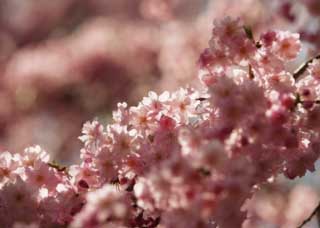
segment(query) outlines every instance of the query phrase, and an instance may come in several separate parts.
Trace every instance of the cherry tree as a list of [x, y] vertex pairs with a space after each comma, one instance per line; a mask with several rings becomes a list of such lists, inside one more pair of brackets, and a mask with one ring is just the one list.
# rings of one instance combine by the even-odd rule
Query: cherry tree
[[187, 86], [172, 92], [155, 93], [151, 91], [135, 106], [130, 107], [125, 103], [119, 103], [117, 110], [113, 112], [113, 122], [105, 126], [95, 120], [84, 124], [80, 140], [84, 143], [80, 153], [81, 163], [65, 168], [50, 160], [49, 154], [38, 146], [28, 148], [21, 154], [0, 153], [0, 174], [1, 178], [0, 199], [0, 227], [64, 227], [79, 228], [132, 227], [159, 228], [210, 227], [231, 228], [245, 226], [246, 218], [245, 202], [254, 196], [257, 190], [281, 174], [290, 179], [304, 176], [306, 172], [315, 170], [314, 164], [320, 154], [320, 92], [320, 57], [316, 56], [303, 64], [294, 72], [288, 71], [288, 63], [297, 57], [301, 49], [299, 34], [286, 31], [270, 30], [263, 32], [257, 39], [249, 28], [238, 19], [225, 18], [214, 22], [209, 46], [200, 54], [198, 76], [202, 85], [198, 88]]

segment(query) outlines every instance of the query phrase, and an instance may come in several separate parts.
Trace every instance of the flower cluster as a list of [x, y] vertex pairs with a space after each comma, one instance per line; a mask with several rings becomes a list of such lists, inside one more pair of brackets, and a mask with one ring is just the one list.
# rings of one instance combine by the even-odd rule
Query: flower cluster
[[[131, 0], [85, 0], [81, 1], [69, 0], [59, 0], [52, 2], [39, 2], [32, 0], [18, 5], [19, 0], [2, 0], [0, 4], [0, 71], [2, 76], [0, 80], [1, 87], [0, 96], [0, 132], [1, 148], [18, 151], [33, 143], [39, 144], [49, 151], [52, 157], [66, 164], [77, 161], [81, 145], [76, 138], [83, 122], [96, 116], [110, 118], [104, 114], [109, 113], [119, 101], [125, 100], [130, 105], [135, 104], [148, 90], [161, 91], [165, 90], [172, 91], [187, 83], [195, 87], [198, 82], [194, 76], [197, 72], [195, 64], [199, 54], [207, 44], [209, 22], [213, 18], [221, 18], [227, 15], [237, 15], [253, 28], [257, 34], [271, 27], [300, 32], [302, 40], [311, 42], [303, 50], [303, 55], [312, 56], [319, 46], [318, 0], [302, 0], [298, 1], [278, 0], [257, 1], [253, 0], [208, 0]], [[238, 40], [230, 50], [252, 48], [250, 43], [238, 45]], [[287, 34], [283, 33], [279, 38], [284, 39]], [[43, 127], [48, 130], [43, 134]]]
[[247, 199], [253, 196], [257, 188], [280, 174], [293, 178], [305, 175], [306, 171], [314, 171], [314, 163], [318, 158], [320, 150], [319, 125], [320, 113], [318, 93], [319, 60], [310, 60], [296, 72], [287, 71], [287, 64], [298, 56], [301, 46], [298, 34], [274, 30], [265, 32], [256, 40], [250, 29], [237, 20], [227, 18], [221, 21], [215, 21], [209, 46], [199, 57], [199, 76], [202, 86], [196, 89], [189, 87], [179, 89], [172, 93], [166, 92], [159, 94], [151, 92], [136, 106], [130, 107], [125, 103], [119, 103], [118, 108], [113, 114], [113, 122], [105, 127], [97, 121], [86, 122], [80, 139], [84, 145], [80, 153], [81, 163], [67, 168], [49, 161], [48, 155], [38, 147], [27, 148], [22, 155], [3, 154], [1, 158], [1, 173], [2, 177], [0, 193], [1, 206], [0, 219], [2, 227], [9, 227], [18, 222], [43, 227], [56, 227], [68, 225], [73, 228], [132, 227], [184, 228], [213, 227], [228, 228], [241, 227], [247, 216], [241, 209]]
[[74, 214], [81, 209], [84, 199], [78, 194], [67, 173], [64, 169], [60, 169], [54, 164], [49, 162], [49, 155], [38, 146], [28, 148], [21, 154], [12, 154], [5, 152], [1, 154], [1, 185], [0, 200], [1, 204], [0, 221], [1, 227], [11, 227], [17, 222], [28, 224], [32, 222], [38, 223], [34, 226], [47, 227], [59, 226], [70, 223]]
[[283, 0], [278, 2], [278, 10], [276, 10], [284, 19], [293, 25], [292, 27], [299, 31], [301, 35], [301, 39], [311, 44], [318, 50], [320, 46], [320, 38], [319, 33], [320, 29], [319, 27], [320, 5], [317, 0], [307, 0], [293, 1]]
[[[175, 17], [174, 22], [165, 24], [159, 28], [157, 21], [145, 19], [139, 12], [140, 5], [151, 1], [137, 0], [130, 1], [122, 0], [112, 0], [107, 2], [103, 0], [86, 1], [60, 0], [50, 3], [44, 2], [40, 4], [32, 0], [20, 5], [14, 1], [6, 0], [0, 3], [0, 22], [3, 26], [0, 30], [0, 69], [1, 73], [0, 110], [0, 133], [1, 147], [14, 151], [22, 150], [28, 145], [36, 143], [47, 149], [54, 158], [66, 164], [78, 161], [78, 152], [82, 146], [77, 139], [83, 122], [96, 116], [105, 116], [122, 100], [126, 100], [129, 104], [136, 103], [148, 90], [177, 89], [180, 85], [194, 77], [196, 73], [195, 63], [199, 53], [205, 44], [206, 38], [196, 34], [188, 22], [182, 23], [179, 17]], [[184, 1], [178, 0], [175, 4], [180, 14], [188, 13]], [[201, 15], [197, 10], [192, 16]], [[152, 5], [161, 3], [152, 0]], [[141, 14], [145, 14], [146, 9], [141, 9]], [[45, 134], [40, 130], [47, 127]], [[117, 18], [126, 13], [126, 17]], [[179, 65], [174, 64], [177, 60], [179, 59]], [[166, 1], [169, 9], [171, 3]], [[180, 58], [181, 53], [186, 57]]]

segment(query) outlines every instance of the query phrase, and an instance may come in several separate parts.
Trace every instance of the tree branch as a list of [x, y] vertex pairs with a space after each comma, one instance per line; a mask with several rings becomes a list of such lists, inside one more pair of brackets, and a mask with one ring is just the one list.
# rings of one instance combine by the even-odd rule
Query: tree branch
[[301, 65], [293, 74], [293, 76], [295, 80], [299, 78], [306, 70], [307, 69], [309, 64], [313, 62], [312, 61], [316, 59], [320, 59], [320, 54], [310, 59], [306, 62]]
[[304, 220], [301, 225], [296, 228], [303, 228], [303, 226], [307, 224], [313, 217], [313, 216], [317, 214], [317, 212], [320, 212], [320, 201], [317, 206], [307, 219]]

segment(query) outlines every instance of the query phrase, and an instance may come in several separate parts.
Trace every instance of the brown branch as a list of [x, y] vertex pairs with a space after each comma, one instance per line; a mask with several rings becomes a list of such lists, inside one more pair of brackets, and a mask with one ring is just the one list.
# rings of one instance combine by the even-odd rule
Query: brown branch
[[58, 171], [62, 172], [67, 170], [67, 167], [63, 166], [61, 166], [57, 163], [54, 161], [52, 162], [48, 162], [47, 164], [48, 166], [53, 168], [57, 170]]
[[315, 215], [319, 212], [320, 212], [320, 201], [317, 206], [307, 219], [304, 220], [301, 225], [296, 228], [303, 228], [303, 226], [307, 224], [313, 217]]
[[254, 74], [253, 69], [251, 64], [249, 64], [249, 71], [248, 69], [249, 75], [249, 79], [252, 79], [250, 80], [254, 79], [255, 75]]
[[244, 25], [243, 28], [246, 34], [247, 38], [248, 38], [252, 41], [253, 41], [254, 44], [255, 42], [255, 38], [254, 40], [253, 32], [251, 28], [251, 27]]
[[262, 46], [260, 41], [258, 41], [256, 42], [254, 37], [253, 32], [251, 28], [251, 27], [244, 25], [243, 28], [246, 35], [248, 39], [250, 39], [258, 49], [262, 47], [260, 46]]
[[316, 59], [320, 59], [320, 54], [310, 59], [306, 62], [301, 65], [298, 69], [294, 71], [293, 76], [295, 80], [299, 78], [306, 70], [307, 69], [309, 64], [313, 62], [312, 61]]

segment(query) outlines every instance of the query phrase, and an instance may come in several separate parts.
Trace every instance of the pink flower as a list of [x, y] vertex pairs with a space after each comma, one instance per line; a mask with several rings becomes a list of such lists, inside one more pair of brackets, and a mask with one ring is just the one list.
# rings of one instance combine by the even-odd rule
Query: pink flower
[[84, 201], [83, 196], [75, 192], [73, 188], [65, 187], [66, 188], [58, 192], [54, 195], [42, 199], [39, 205], [39, 212], [42, 216], [41, 226], [44, 227], [49, 226], [52, 224], [57, 224], [61, 225], [68, 224], [73, 220], [73, 216], [81, 210], [85, 200]]
[[42, 150], [40, 146], [33, 146], [35, 147], [30, 147], [25, 149], [21, 156], [22, 165], [26, 167], [31, 166], [29, 167], [34, 167], [45, 162], [45, 163], [49, 162], [50, 156], [49, 158], [49, 154], [46, 151]]
[[141, 100], [141, 104], [146, 105], [144, 106], [148, 107], [150, 114], [154, 116], [158, 114], [161, 110], [162, 111], [164, 104], [168, 99], [169, 97], [169, 93], [167, 92], [165, 92], [159, 95], [159, 96], [154, 92], [152, 91], [148, 93], [148, 97], [144, 97], [142, 101]]
[[301, 97], [302, 100], [305, 101], [315, 101], [319, 99], [320, 99], [320, 80], [318, 80], [311, 75], [307, 75], [298, 80], [297, 84], [296, 82], [297, 90], [297, 91]]
[[268, 47], [270, 47], [275, 41], [276, 43], [277, 37], [277, 32], [272, 30], [268, 31], [262, 34], [260, 38], [263, 46]]
[[112, 142], [110, 146], [111, 146], [112, 153], [121, 156], [121, 154], [128, 154], [134, 149], [135, 143], [134, 143], [137, 136], [137, 133], [135, 129], [129, 130], [128, 131], [127, 126], [111, 125], [109, 125], [108, 132], [110, 138], [111, 136]]
[[88, 146], [95, 143], [97, 141], [103, 139], [104, 135], [103, 130], [104, 130], [102, 125], [97, 121], [92, 121], [94, 122], [86, 122], [84, 125], [82, 130], [83, 136], [80, 136], [79, 139], [83, 142], [84, 142], [86, 146]]
[[128, 224], [128, 220], [130, 215], [129, 204], [128, 199], [125, 194], [118, 191], [114, 186], [109, 185], [105, 185], [98, 190], [91, 192], [87, 194], [87, 202], [85, 206], [81, 211], [75, 218], [71, 225], [72, 228], [93, 227], [101, 227], [111, 222], [120, 222], [120, 224], [124, 225]]
[[76, 187], [77, 186], [79, 189], [79, 191], [87, 191], [89, 187], [91, 188], [98, 187], [101, 185], [99, 181], [98, 171], [94, 168], [89, 166], [89, 165], [85, 163], [80, 166], [79, 165], [75, 165], [71, 166], [69, 172], [72, 177], [72, 181]]
[[313, 62], [308, 65], [308, 70], [313, 77], [318, 80], [320, 80], [320, 59], [316, 59], [312, 61]]
[[20, 165], [19, 163], [20, 157], [17, 155], [12, 155], [11, 153], [7, 152], [2, 152], [0, 155], [0, 178], [1, 182], [8, 181], [6, 180], [10, 180], [12, 181], [17, 175], [17, 169]]
[[214, 24], [214, 27], [212, 31], [212, 35], [213, 39], [218, 38], [222, 41], [226, 41], [226, 43], [232, 43], [234, 39], [235, 39], [240, 36], [245, 36], [244, 31], [239, 18], [235, 20], [229, 17], [226, 17], [226, 18], [220, 21], [219, 20], [215, 20], [213, 24]]
[[42, 163], [37, 166], [33, 168], [26, 168], [25, 173], [26, 177], [26, 181], [32, 185], [40, 189], [40, 188], [44, 187], [48, 189], [50, 192], [55, 190], [57, 186], [61, 179], [55, 169], [49, 167], [46, 163]]
[[285, 60], [291, 60], [297, 57], [298, 54], [301, 48], [301, 44], [299, 38], [299, 34], [287, 32], [283, 32], [279, 31], [277, 33], [277, 37], [272, 47], [273, 52], [282, 59]]
[[118, 176], [118, 171], [117, 166], [119, 165], [118, 162], [117, 158], [118, 156], [113, 154], [111, 150], [107, 147], [106, 146], [101, 148], [100, 148], [94, 160], [94, 164], [98, 172], [102, 182], [106, 182], [110, 181], [114, 179]]
[[148, 106], [145, 106], [140, 104], [136, 107], [131, 107], [130, 110], [130, 124], [131, 124], [136, 128], [142, 131], [145, 131], [155, 127], [154, 121], [154, 117], [155, 116], [151, 115], [151, 112]]
[[37, 206], [38, 208], [37, 197], [37, 192], [33, 191], [34, 187], [29, 183], [22, 180], [18, 176], [14, 182], [8, 182], [1, 188], [0, 195], [1, 208], [0, 217], [0, 223], [1, 227], [10, 227], [16, 222], [23, 222], [27, 223], [34, 222], [38, 221]]
[[128, 124], [129, 120], [129, 114], [127, 106], [127, 103], [123, 102], [124, 103], [118, 103], [117, 106], [118, 109], [117, 110], [113, 112], [113, 120], [117, 123], [121, 125], [125, 125]]
[[251, 61], [253, 65], [261, 75], [266, 74], [276, 74], [281, 73], [285, 70], [285, 65], [283, 61], [268, 48], [260, 48], [257, 53], [257, 55], [255, 61]]

